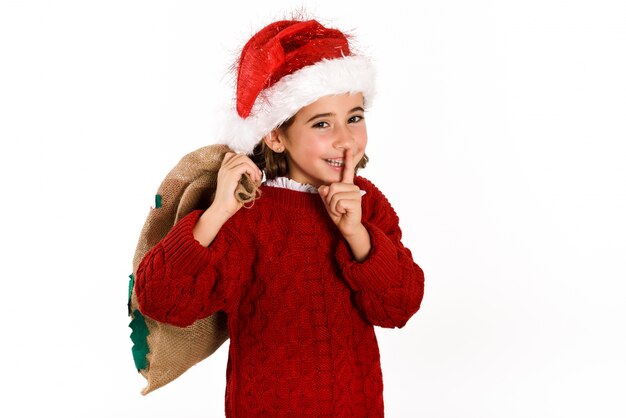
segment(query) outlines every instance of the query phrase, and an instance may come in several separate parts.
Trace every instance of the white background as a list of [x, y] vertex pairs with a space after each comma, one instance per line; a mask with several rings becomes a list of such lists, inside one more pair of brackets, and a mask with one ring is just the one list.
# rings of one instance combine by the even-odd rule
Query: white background
[[[368, 115], [370, 165], [363, 173], [383, 190], [399, 214], [406, 244], [427, 274], [423, 307], [402, 330], [378, 329], [385, 386], [386, 413], [390, 417], [626, 417], [626, 309], [625, 298], [626, 128], [626, 2], [560, 0], [375, 2], [335, 0], [305, 3], [307, 11], [329, 25], [354, 31], [361, 50], [377, 61], [380, 91]], [[0, 6], [0, 134], [2, 277], [0, 300], [2, 377], [1, 416], [128, 417], [223, 417], [226, 346], [172, 384], [145, 397], [138, 395], [145, 381], [134, 370], [126, 309], [128, 278], [136, 240], [161, 179], [185, 153], [214, 141], [216, 111], [232, 98], [227, 70], [238, 50], [254, 31], [295, 7], [287, 1], [1, 1]]]

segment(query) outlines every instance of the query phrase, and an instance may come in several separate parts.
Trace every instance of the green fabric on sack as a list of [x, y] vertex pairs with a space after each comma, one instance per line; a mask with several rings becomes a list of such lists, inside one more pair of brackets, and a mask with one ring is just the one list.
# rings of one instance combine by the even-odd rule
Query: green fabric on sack
[[134, 275], [131, 273], [129, 276], [130, 280], [129, 281], [128, 300], [127, 304], [128, 308], [128, 316], [132, 315], [131, 314], [131, 301], [132, 293], [134, 286]]
[[144, 318], [138, 309], [133, 312], [133, 318], [130, 323], [129, 326], [132, 330], [130, 337], [133, 343], [132, 352], [135, 364], [138, 371], [147, 368], [147, 362], [146, 357], [149, 351], [147, 339], [149, 332]]
[[160, 194], [156, 194], [155, 197], [155, 208], [161, 208], [162, 206], [162, 196]]

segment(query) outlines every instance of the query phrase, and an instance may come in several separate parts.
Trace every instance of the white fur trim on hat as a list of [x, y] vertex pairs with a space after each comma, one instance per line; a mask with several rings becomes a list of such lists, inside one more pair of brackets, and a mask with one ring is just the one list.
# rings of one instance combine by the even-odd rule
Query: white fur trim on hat
[[220, 127], [218, 139], [236, 151], [252, 154], [254, 146], [268, 133], [298, 112], [301, 108], [314, 102], [323, 96], [348, 93], [362, 93], [367, 104], [370, 104], [375, 92], [375, 69], [370, 59], [362, 56], [348, 56], [340, 58], [320, 61], [283, 77], [271, 87], [262, 91], [255, 101], [250, 115], [246, 118], [241, 118], [234, 109], [226, 116]]

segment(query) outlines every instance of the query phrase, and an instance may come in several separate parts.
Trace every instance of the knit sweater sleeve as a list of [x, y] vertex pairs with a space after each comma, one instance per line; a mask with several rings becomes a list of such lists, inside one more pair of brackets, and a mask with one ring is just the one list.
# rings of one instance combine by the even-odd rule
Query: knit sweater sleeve
[[179, 221], [160, 242], [147, 253], [139, 264], [135, 280], [135, 288], [140, 312], [145, 315], [158, 321], [182, 327], [190, 325], [197, 320], [207, 317], [219, 310], [228, 311], [237, 289], [243, 277], [243, 261], [237, 236], [229, 233], [225, 225], [208, 248], [201, 245], [193, 236], [193, 228], [203, 211], [199, 210], [191, 213]]
[[359, 186], [367, 192], [363, 199], [363, 223], [370, 235], [372, 247], [368, 258], [360, 263], [355, 260], [347, 243], [342, 239], [337, 249], [336, 257], [344, 277], [354, 294], [354, 299], [366, 319], [374, 325], [391, 328], [404, 326], [411, 316], [418, 311], [423, 297], [424, 283], [424, 275], [422, 270], [413, 260], [410, 250], [401, 243], [402, 234], [397, 215], [385, 196], [372, 183], [360, 177]]

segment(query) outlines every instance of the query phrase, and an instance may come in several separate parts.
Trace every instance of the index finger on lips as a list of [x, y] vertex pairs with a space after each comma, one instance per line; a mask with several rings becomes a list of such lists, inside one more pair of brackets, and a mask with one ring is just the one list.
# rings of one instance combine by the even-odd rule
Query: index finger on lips
[[354, 183], [354, 176], [355, 166], [353, 160], [353, 152], [350, 148], [346, 148], [344, 155], [344, 168], [342, 174], [342, 183]]

